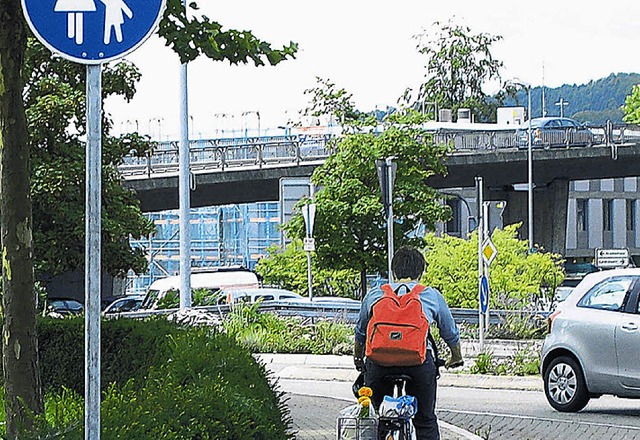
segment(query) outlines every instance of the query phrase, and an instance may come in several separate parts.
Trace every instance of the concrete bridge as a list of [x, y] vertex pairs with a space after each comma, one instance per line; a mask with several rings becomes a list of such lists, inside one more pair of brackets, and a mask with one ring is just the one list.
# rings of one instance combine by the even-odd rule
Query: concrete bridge
[[[279, 180], [284, 177], [307, 177], [328, 157], [331, 135], [286, 135], [243, 139], [221, 139], [194, 141], [190, 142], [192, 179], [191, 205], [195, 207], [279, 200]], [[602, 130], [595, 138], [595, 144], [588, 147], [571, 146], [533, 149], [534, 210], [534, 240], [548, 250], [564, 254], [569, 181], [640, 176], [640, 133], [622, 129]], [[518, 145], [514, 130], [478, 131], [446, 131], [434, 133], [434, 141], [451, 143], [456, 148], [447, 158], [448, 175], [431, 177], [427, 183], [436, 188], [473, 187], [475, 176], [482, 176], [485, 184], [485, 200], [507, 200], [507, 209], [504, 214], [505, 223], [523, 222], [522, 235], [527, 237], [527, 192], [513, 190], [515, 184], [527, 182], [527, 149]], [[162, 143], [150, 158], [129, 158], [121, 168], [126, 180], [126, 186], [136, 190], [141, 201], [143, 211], [152, 212], [178, 208], [178, 143]]]

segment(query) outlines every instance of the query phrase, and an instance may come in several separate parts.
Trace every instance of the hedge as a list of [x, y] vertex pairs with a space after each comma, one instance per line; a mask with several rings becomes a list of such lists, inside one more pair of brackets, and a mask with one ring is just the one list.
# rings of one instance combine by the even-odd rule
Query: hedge
[[[266, 368], [254, 359], [250, 353], [224, 334], [207, 328], [182, 328], [161, 318], [141, 321], [126, 319], [102, 321], [102, 353], [101, 382], [104, 393], [101, 408], [102, 439], [252, 439], [263, 440], [292, 438], [289, 430], [291, 422], [283, 393], [271, 386]], [[61, 319], [42, 319], [38, 324], [40, 357], [43, 387], [46, 391], [46, 421], [42, 421], [37, 438], [53, 437], [74, 440], [83, 440], [84, 347], [83, 318]]]

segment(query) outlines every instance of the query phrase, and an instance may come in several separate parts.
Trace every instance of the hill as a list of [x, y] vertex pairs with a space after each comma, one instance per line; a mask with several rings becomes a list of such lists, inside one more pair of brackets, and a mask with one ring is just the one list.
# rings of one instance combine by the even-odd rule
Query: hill
[[[544, 88], [547, 116], [555, 116], [560, 114], [559, 105], [555, 105], [562, 99], [569, 104], [564, 107], [564, 115], [570, 117], [587, 124], [600, 125], [610, 120], [614, 123], [622, 123], [623, 114], [621, 108], [626, 98], [631, 92], [633, 86], [640, 83], [640, 73], [612, 73], [610, 76], [581, 85], [563, 85], [557, 88]], [[536, 87], [531, 89], [532, 109], [533, 118], [542, 116], [542, 87]], [[527, 92], [522, 90], [517, 93], [516, 99], [509, 99], [505, 101], [505, 105], [527, 105]]]

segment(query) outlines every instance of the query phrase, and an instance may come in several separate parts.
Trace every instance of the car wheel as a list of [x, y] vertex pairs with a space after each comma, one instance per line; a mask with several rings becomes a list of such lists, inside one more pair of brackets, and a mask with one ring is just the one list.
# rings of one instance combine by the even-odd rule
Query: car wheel
[[590, 398], [583, 375], [581, 368], [573, 358], [566, 356], [561, 356], [552, 360], [545, 370], [544, 375], [544, 388], [546, 397], [551, 406], [555, 409], [561, 412], [577, 412], [584, 408], [587, 404]]

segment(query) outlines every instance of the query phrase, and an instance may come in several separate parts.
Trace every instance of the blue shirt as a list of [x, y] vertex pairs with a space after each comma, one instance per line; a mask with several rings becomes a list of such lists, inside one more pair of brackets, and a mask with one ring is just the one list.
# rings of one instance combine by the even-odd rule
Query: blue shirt
[[[430, 326], [436, 324], [439, 330], [440, 337], [451, 347], [459, 344], [460, 337], [458, 328], [453, 318], [450, 310], [444, 298], [440, 292], [431, 287], [426, 287], [420, 294], [423, 310]], [[367, 327], [372, 314], [372, 307], [383, 295], [383, 291], [379, 287], [370, 291], [363, 299], [355, 329], [355, 338], [358, 343], [365, 347], [366, 339]], [[418, 283], [415, 280], [407, 283], [391, 283], [392, 288], [400, 295], [407, 293]]]

